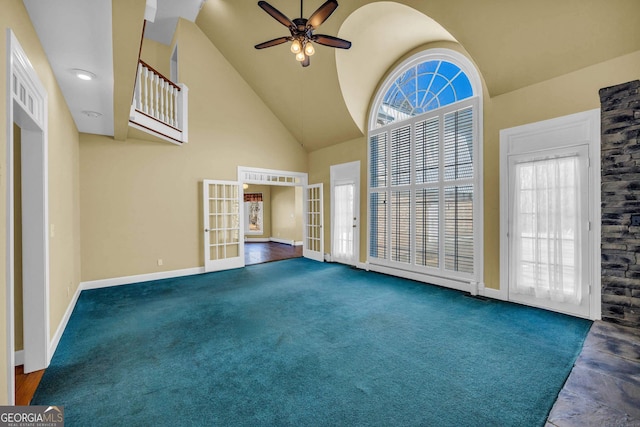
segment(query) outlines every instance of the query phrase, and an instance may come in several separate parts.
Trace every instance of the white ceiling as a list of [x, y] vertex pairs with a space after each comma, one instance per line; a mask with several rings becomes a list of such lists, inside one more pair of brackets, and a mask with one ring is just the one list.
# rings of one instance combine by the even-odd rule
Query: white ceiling
[[[33, 0], [23, 0], [31, 20], [78, 129], [81, 132], [106, 135], [114, 135], [113, 95], [112, 12], [111, 0], [55, 0], [51, 1]], [[95, 74], [96, 78], [90, 81], [79, 80], [73, 73], [72, 69], [82, 69]], [[90, 117], [82, 112], [87, 111], [99, 113], [100, 117]]]
[[198, 14], [206, 0], [157, 0], [157, 12], [153, 22], [147, 22], [145, 28], [144, 37], [151, 39], [166, 45], [170, 45], [176, 28], [179, 16], [194, 23]]
[[[112, 28], [112, 0], [24, 0], [23, 1], [79, 132], [114, 136], [114, 90]], [[165, 44], [171, 43], [179, 16], [194, 22], [205, 0], [157, 0], [157, 10], [155, 22], [146, 24], [145, 36]], [[84, 81], [77, 78], [73, 69], [83, 69], [96, 75], [92, 81]], [[87, 115], [86, 112], [100, 113], [97, 118], [93, 114]]]

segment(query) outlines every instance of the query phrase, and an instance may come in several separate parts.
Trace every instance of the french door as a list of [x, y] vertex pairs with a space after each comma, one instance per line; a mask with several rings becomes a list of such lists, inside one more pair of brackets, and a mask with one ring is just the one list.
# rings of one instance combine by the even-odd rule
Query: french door
[[324, 261], [324, 255], [323, 216], [323, 183], [306, 186], [304, 190], [304, 228], [304, 233], [303, 256], [320, 262]]
[[242, 224], [243, 193], [240, 184], [234, 181], [203, 180], [204, 231], [205, 272], [244, 267], [244, 236]]
[[509, 227], [508, 234], [509, 256], [509, 300], [585, 317], [589, 316], [589, 267], [588, 263], [589, 221], [589, 204], [588, 145], [551, 149], [509, 156], [508, 166], [509, 186]]

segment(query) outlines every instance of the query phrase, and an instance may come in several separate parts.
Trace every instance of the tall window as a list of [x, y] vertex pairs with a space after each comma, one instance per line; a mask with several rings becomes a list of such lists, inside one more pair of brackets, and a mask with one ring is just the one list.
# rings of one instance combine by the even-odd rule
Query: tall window
[[477, 254], [480, 244], [478, 237], [478, 198], [479, 172], [477, 155], [479, 150], [478, 132], [479, 100], [468, 71], [470, 66], [455, 55], [442, 55], [428, 51], [407, 61], [396, 70], [383, 86], [372, 111], [369, 134], [369, 263], [429, 274], [442, 278], [451, 278], [467, 281], [478, 279]]

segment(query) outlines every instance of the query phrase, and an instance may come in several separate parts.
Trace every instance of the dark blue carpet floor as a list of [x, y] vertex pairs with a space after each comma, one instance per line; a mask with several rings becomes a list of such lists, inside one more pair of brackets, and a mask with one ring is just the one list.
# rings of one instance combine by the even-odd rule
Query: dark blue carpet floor
[[238, 426], [275, 425], [306, 426], [542, 426], [578, 354], [591, 322], [541, 310], [497, 301], [480, 301], [451, 290], [335, 265], [295, 259], [235, 270], [82, 292], [52, 361], [31, 403], [64, 405], [67, 426], [176, 426], [199, 425]]

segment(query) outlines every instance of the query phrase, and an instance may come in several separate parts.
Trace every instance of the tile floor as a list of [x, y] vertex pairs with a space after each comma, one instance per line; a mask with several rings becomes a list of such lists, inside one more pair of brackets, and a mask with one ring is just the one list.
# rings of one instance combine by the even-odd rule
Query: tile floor
[[640, 330], [616, 325], [596, 320], [592, 326], [581, 353], [574, 366], [549, 415], [546, 427], [612, 427], [633, 426], [640, 427]]

